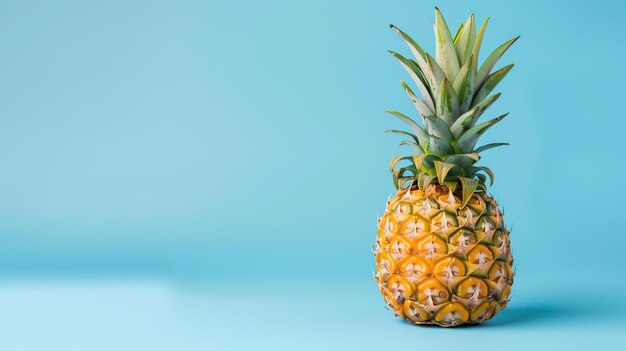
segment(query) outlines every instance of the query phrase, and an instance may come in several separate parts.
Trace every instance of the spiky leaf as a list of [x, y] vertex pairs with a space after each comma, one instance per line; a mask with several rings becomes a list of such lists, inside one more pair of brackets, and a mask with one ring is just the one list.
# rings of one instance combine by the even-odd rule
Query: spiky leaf
[[436, 98], [439, 92], [439, 88], [444, 80], [447, 78], [443, 70], [439, 65], [434, 58], [427, 54], [426, 55], [426, 62], [428, 69], [430, 73], [429, 78], [429, 84], [431, 91], [432, 96]]
[[399, 112], [391, 110], [385, 112], [387, 112], [393, 115], [401, 120], [406, 123], [409, 127], [414, 133], [420, 145], [426, 145], [428, 138], [429, 138], [426, 132], [413, 120], [407, 116]]
[[458, 151], [464, 153], [469, 153], [474, 147], [479, 137], [488, 129], [492, 126], [506, 117], [508, 113], [473, 127], [464, 132], [455, 143], [455, 146]]
[[[406, 167], [404, 168], [399, 168], [394, 170], [393, 172], [393, 176], [394, 186], [398, 189], [403, 188], [404, 184], [408, 181], [415, 178], [415, 177], [418, 173], [418, 171], [413, 167]], [[403, 175], [407, 172], [411, 172], [413, 174], [410, 176], [405, 176]]]
[[425, 52], [417, 42], [416, 42], [408, 35], [394, 25], [390, 23], [390, 28], [391, 28], [398, 34], [402, 37], [402, 38], [407, 44], [415, 57], [415, 58], [419, 60], [420, 56], [423, 60], [425, 53]]
[[445, 162], [450, 163], [456, 164], [457, 166], [466, 167], [471, 165], [478, 161], [481, 157], [476, 153], [470, 153], [468, 154], [457, 154], [451, 155], [445, 158]]
[[[397, 178], [396, 183], [394, 184], [397, 190], [403, 189], [407, 189], [415, 180], [415, 177], [413, 176], [409, 176], [411, 177], [401, 177]], [[404, 186], [408, 183], [410, 184], [408, 185]]]
[[444, 78], [439, 87], [438, 92], [436, 104], [437, 116], [441, 118], [447, 125], [452, 125], [456, 119], [459, 115], [459, 100], [455, 91], [452, 85], [448, 79]]
[[455, 46], [455, 48], [457, 44], [462, 31], [463, 31], [464, 25], [464, 23], [461, 23], [461, 24], [457, 30], [453, 38], [453, 43]]
[[415, 135], [405, 131], [399, 130], [391, 129], [384, 132], [389, 133], [395, 133], [407, 136], [414, 140], [416, 143], [420, 143]]
[[437, 176], [432, 175], [428, 175], [424, 173], [420, 173], [418, 176], [418, 188], [422, 190], [426, 190], [426, 189], [432, 182], [436, 177]]
[[461, 66], [465, 64], [468, 60], [471, 54], [475, 39], [475, 31], [474, 14], [471, 14], [465, 23], [460, 27], [462, 28], [457, 38], [454, 43], [458, 59]]
[[475, 99], [478, 101], [480, 101], [490, 94], [497, 85], [508, 73], [514, 65], [513, 63], [502, 68], [490, 75], [477, 93]]
[[511, 145], [508, 143], [489, 143], [491, 144], [487, 144], [475, 149], [473, 152], [475, 153], [479, 153], [493, 148], [506, 145]]
[[454, 138], [458, 138], [464, 131], [470, 128], [475, 115], [480, 111], [479, 107], [474, 107], [459, 117], [453, 124], [450, 128], [452, 134], [453, 134]]
[[432, 135], [436, 137], [448, 140], [452, 140], [453, 136], [447, 124], [441, 118], [434, 116], [430, 116], [426, 118], [428, 128], [427, 130], [429, 135]]
[[447, 180], [449, 181], [445, 181], [444, 183], [449, 189], [451, 193], [454, 193], [456, 189], [458, 184], [457, 182], [452, 180]]
[[475, 125], [478, 119], [486, 109], [494, 103], [501, 95], [500, 93], [495, 94], [475, 103], [473, 107], [474, 107], [478, 108], [478, 112], [474, 117], [471, 122], [470, 126], [471, 126]]
[[431, 154], [425, 154], [420, 156], [414, 155], [413, 158], [413, 162], [416, 166], [419, 169], [426, 172], [427, 174], [429, 169], [433, 169], [432, 175], [433, 173], [434, 175], [434, 161], [441, 161], [441, 158], [435, 155]]
[[392, 172], [393, 172], [397, 164], [402, 161], [408, 160], [414, 165], [413, 156], [396, 156], [391, 159], [389, 167]]
[[476, 86], [478, 87], [482, 86], [490, 72], [495, 65], [499, 59], [508, 49], [519, 37], [518, 36], [504, 43], [494, 50], [488, 57], [482, 65], [476, 76]]
[[435, 110], [435, 106], [428, 84], [428, 82], [422, 71], [412, 62], [408, 60], [403, 56], [393, 51], [389, 51], [401, 64], [409, 74], [417, 86], [421, 93], [427, 105], [431, 110]]
[[460, 67], [453, 41], [448, 27], [438, 8], [435, 8], [435, 13], [436, 17], [434, 25], [435, 29], [436, 44], [435, 49], [435, 57], [437, 62], [442, 68], [449, 80], [450, 79], [454, 79], [459, 70]]
[[473, 67], [473, 71], [477, 72], [477, 64], [479, 60], [479, 54], [481, 46], [485, 31], [489, 21], [490, 17], [487, 17], [483, 23], [476, 36], [472, 50], [472, 55], [474, 58]]
[[455, 164], [447, 163], [439, 161], [434, 162], [437, 178], [440, 184], [444, 184], [447, 175], [452, 169], [456, 167], [456, 165]]
[[410, 146], [415, 150], [415, 154], [420, 155], [424, 154], [424, 150], [422, 149], [420, 145], [419, 146], [416, 142], [406, 141], [402, 141], [399, 143], [402, 147], [402, 145], [406, 145]]
[[490, 181], [490, 185], [494, 185], [493, 184], [495, 178], [494, 174], [490, 168], [486, 167], [475, 167], [477, 168], [481, 171], [484, 171], [489, 177]]
[[460, 137], [461, 134], [468, 129], [474, 126], [484, 111], [499, 98], [500, 94], [499, 93], [484, 99], [470, 110], [459, 117], [451, 127], [450, 129], [454, 136], [456, 138]]
[[416, 42], [409, 36], [394, 25], [390, 24], [390, 26], [397, 34], [401, 36], [406, 43], [413, 54], [420, 68], [427, 78], [429, 74], [427, 67], [425, 59], [426, 53], [417, 42]]
[[428, 142], [428, 146], [427, 151], [436, 155], [441, 156], [448, 155], [456, 152], [452, 145], [448, 140], [436, 137], [431, 135]]
[[462, 66], [454, 81], [453, 86], [454, 89], [457, 94], [459, 102], [459, 111], [462, 113], [467, 111], [470, 107], [473, 99], [474, 78], [474, 72], [472, 68], [473, 61], [473, 57], [470, 57], [468, 61]]
[[407, 94], [411, 100], [422, 117], [423, 118], [427, 117], [428, 116], [435, 115], [435, 112], [431, 110], [428, 106], [425, 101], [422, 100], [414, 94], [414, 93], [406, 83], [402, 81], [401, 83]]
[[460, 207], [465, 207], [468, 202], [475, 191], [478, 185], [479, 181], [473, 178], [459, 177], [462, 187], [462, 206]]
[[484, 184], [486, 179], [483, 174], [477, 172], [484, 172], [489, 176], [490, 184], [491, 185], [492, 185], [494, 180], [494, 175], [490, 168], [484, 167], [471, 166], [466, 168], [466, 172], [469, 176], [476, 177], [482, 181]]

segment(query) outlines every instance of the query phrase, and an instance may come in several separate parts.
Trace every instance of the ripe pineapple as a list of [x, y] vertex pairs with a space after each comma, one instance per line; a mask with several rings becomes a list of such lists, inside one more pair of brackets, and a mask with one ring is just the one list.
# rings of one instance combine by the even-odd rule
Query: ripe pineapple
[[411, 139], [400, 143], [414, 148], [414, 155], [393, 158], [390, 167], [398, 193], [388, 201], [384, 215], [378, 221], [378, 234], [374, 249], [377, 271], [375, 278], [386, 302], [395, 314], [415, 324], [435, 324], [448, 327], [464, 324], [479, 324], [491, 318], [507, 305], [513, 281], [512, 259], [509, 235], [496, 201], [487, 193], [487, 176], [492, 184], [493, 174], [489, 168], [475, 165], [480, 158], [478, 153], [507, 143], [495, 143], [476, 147], [477, 140], [486, 130], [504, 118], [506, 114], [479, 124], [478, 119], [487, 108], [499, 98], [499, 93], [490, 95], [495, 87], [512, 68], [512, 64], [490, 73], [496, 62], [519, 37], [514, 38], [499, 46], [478, 68], [478, 56], [488, 18], [477, 33], [473, 14], [462, 24], [453, 38], [439, 10], [435, 8], [435, 22], [436, 50], [434, 59], [400, 29], [390, 25], [407, 43], [416, 59], [409, 59], [395, 52], [389, 51], [408, 72], [422, 95], [418, 97], [405, 82], [401, 84], [420, 114], [421, 125], [398, 111], [387, 111], [406, 123], [412, 132], [388, 130], [406, 136]]

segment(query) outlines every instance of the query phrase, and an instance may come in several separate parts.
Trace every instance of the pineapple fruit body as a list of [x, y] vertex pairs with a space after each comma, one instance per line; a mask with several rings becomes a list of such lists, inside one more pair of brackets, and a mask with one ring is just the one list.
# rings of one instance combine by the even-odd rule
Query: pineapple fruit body
[[507, 305], [513, 278], [509, 231], [505, 228], [502, 216], [495, 200], [485, 192], [475, 192], [463, 208], [461, 198], [446, 186], [431, 184], [424, 191], [414, 187], [401, 190], [388, 202], [384, 215], [378, 220], [378, 233], [374, 249], [377, 271], [375, 278], [386, 302], [395, 315], [404, 318], [413, 324], [435, 324], [448, 327], [463, 324], [479, 324], [491, 318]]
[[394, 51], [389, 51], [411, 77], [417, 93], [406, 82], [401, 82], [403, 89], [416, 109], [420, 119], [415, 119], [395, 110], [386, 111], [407, 125], [409, 130], [387, 130], [406, 138], [399, 145], [412, 147], [412, 154], [393, 157], [389, 166], [397, 193], [388, 203], [384, 215], [379, 219], [377, 239], [374, 248], [377, 271], [375, 277], [384, 298], [394, 314], [416, 324], [436, 324], [442, 326], [455, 326], [463, 324], [479, 324], [491, 318], [507, 305], [513, 281], [513, 262], [509, 242], [509, 234], [495, 200], [489, 195], [488, 188], [493, 182], [494, 171], [478, 163], [483, 152], [508, 144], [503, 142], [478, 145], [479, 138], [489, 129], [505, 118], [507, 113], [483, 122], [480, 118], [501, 95], [494, 90], [512, 68], [512, 63], [494, 71], [498, 60], [520, 36], [515, 37], [500, 45], [479, 65], [479, 56], [488, 19], [477, 29], [473, 14], [462, 24], [453, 37], [440, 11], [435, 7], [435, 53], [434, 58], [404, 32], [394, 26], [390, 26], [408, 46], [414, 58], [408, 58]]

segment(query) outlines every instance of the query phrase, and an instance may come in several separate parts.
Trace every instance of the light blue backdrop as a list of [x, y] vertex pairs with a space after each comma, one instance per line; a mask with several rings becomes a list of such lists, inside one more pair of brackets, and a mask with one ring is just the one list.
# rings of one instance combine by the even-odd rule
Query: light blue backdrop
[[[626, 67], [623, 63], [626, 5], [619, 1], [526, 1], [522, 2], [342, 1], [166, 1], [0, 1], [0, 273], [7, 280], [35, 277], [35, 283], [53, 277], [68, 279], [129, 276], [227, 289], [228, 283], [249, 292], [240, 299], [225, 293], [219, 298], [256, 311], [260, 320], [279, 314], [276, 320], [294, 340], [292, 347], [308, 337], [328, 336], [326, 346], [351, 345], [338, 334], [328, 335], [328, 320], [347, 313], [364, 314], [359, 331], [386, 323], [377, 342], [431, 333], [442, 339], [447, 334], [438, 329], [409, 328], [386, 313], [370, 276], [376, 217], [394, 190], [387, 167], [390, 158], [401, 153], [397, 138], [382, 131], [401, 125], [382, 112], [389, 108], [414, 113], [398, 82], [409, 78], [385, 50], [409, 51], [387, 25], [394, 23], [432, 51], [433, 6], [439, 5], [451, 27], [475, 12], [479, 21], [491, 16], [482, 54], [519, 33], [522, 37], [500, 62], [517, 64], [498, 89], [504, 93], [490, 113], [510, 112], [510, 117], [486, 134], [485, 141], [508, 141], [513, 145], [486, 152], [481, 162], [496, 171], [493, 192], [505, 209], [517, 265], [517, 280], [510, 314], [508, 328], [541, 328], [563, 320], [597, 321], [586, 331], [617, 323], [623, 312], [625, 231], [622, 226], [625, 118], [622, 111]], [[316, 317], [300, 326], [313, 334], [297, 334], [301, 329], [288, 323], [277, 286], [297, 286], [313, 303], [304, 309]], [[223, 306], [212, 311], [233, 324], [214, 326], [218, 343], [239, 328], [232, 310]], [[571, 340], [571, 347], [595, 345], [601, 338], [592, 332]], [[353, 319], [331, 326], [364, 341], [355, 330]], [[480, 330], [487, 338], [509, 339], [496, 328]], [[257, 304], [249, 299], [253, 291], [268, 298]], [[615, 342], [615, 334], [605, 330], [601, 340]], [[564, 339], [569, 324], [554, 324]], [[258, 340], [271, 340], [274, 335], [269, 328]], [[289, 312], [301, 308], [290, 296]], [[349, 310], [339, 297], [353, 299]], [[466, 328], [457, 335], [473, 336]]]

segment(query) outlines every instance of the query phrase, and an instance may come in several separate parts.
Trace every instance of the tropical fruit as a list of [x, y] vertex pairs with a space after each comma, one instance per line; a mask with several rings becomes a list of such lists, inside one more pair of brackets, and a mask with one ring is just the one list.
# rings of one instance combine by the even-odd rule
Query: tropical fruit
[[493, 183], [493, 171], [477, 164], [481, 153], [507, 143], [493, 143], [476, 147], [479, 137], [493, 125], [505, 118], [506, 114], [481, 123], [479, 118], [501, 95], [493, 90], [512, 68], [511, 64], [492, 72], [497, 61], [518, 38], [511, 39], [494, 50], [479, 67], [478, 58], [488, 18], [477, 32], [473, 13], [461, 26], [453, 38], [440, 11], [435, 8], [435, 58], [430, 55], [405, 33], [391, 25], [407, 44], [415, 59], [407, 58], [396, 52], [390, 52], [410, 75], [421, 96], [416, 95], [409, 85], [402, 81], [402, 86], [417, 109], [421, 123], [397, 111], [387, 111], [408, 125], [410, 131], [388, 130], [409, 138], [400, 144], [412, 147], [413, 154], [393, 158], [390, 167], [397, 192], [387, 203], [385, 211], [378, 221], [378, 233], [373, 250], [376, 262], [375, 278], [385, 301], [394, 314], [416, 324], [434, 324], [445, 326], [483, 323], [507, 306], [513, 282], [513, 258], [511, 254], [509, 234], [496, 200], [489, 194], [487, 182]]

